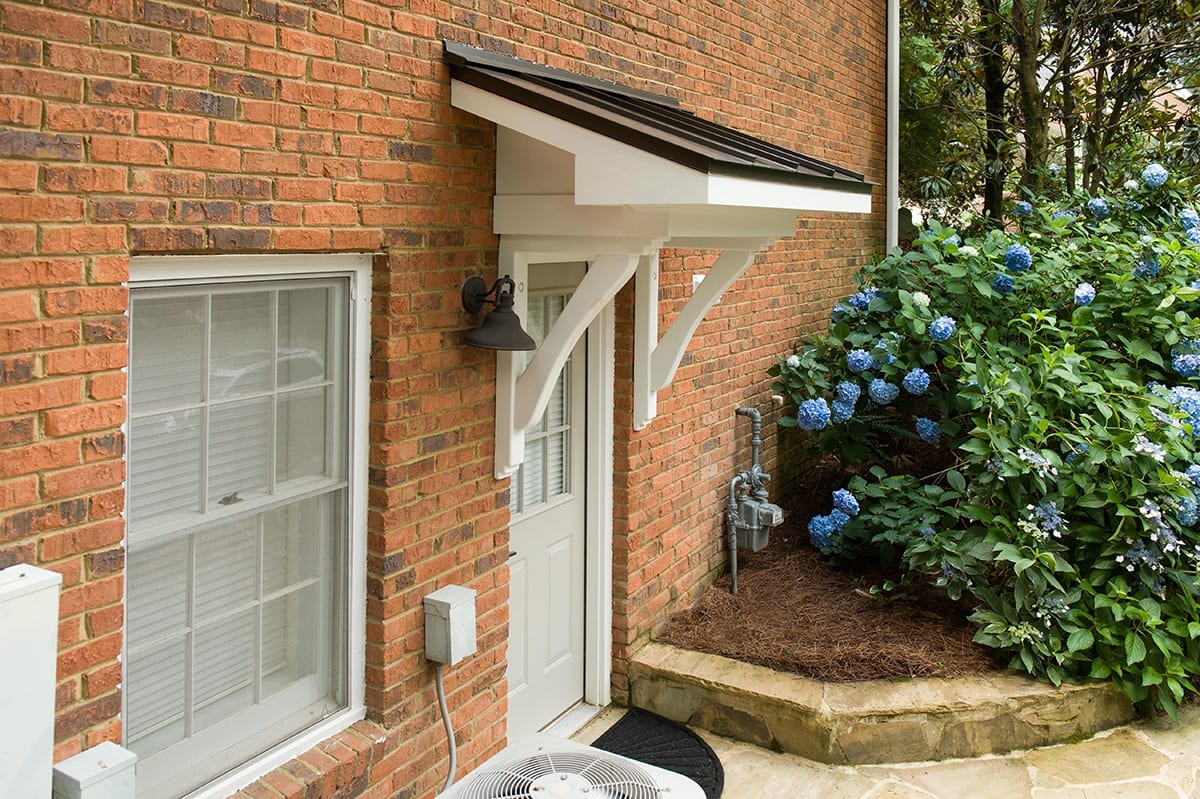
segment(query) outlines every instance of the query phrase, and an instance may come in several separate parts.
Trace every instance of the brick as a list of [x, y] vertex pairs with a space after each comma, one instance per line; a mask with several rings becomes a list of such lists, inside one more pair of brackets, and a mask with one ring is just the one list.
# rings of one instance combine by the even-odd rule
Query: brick
[[204, 194], [205, 182], [204, 172], [199, 171], [168, 170], [154, 169], [136, 169], [131, 172], [131, 192], [138, 194], [181, 196], [195, 196]]
[[179, 200], [175, 205], [174, 217], [178, 222], [189, 223], [227, 223], [235, 221], [237, 216], [237, 207], [234, 203], [226, 201]]
[[[120, 663], [112, 663], [100, 667], [83, 675], [84, 695], [88, 698], [93, 698], [104, 694], [117, 688], [122, 683], [122, 669]], [[117, 607], [94, 612], [109, 615], [114, 615], [123, 611], [118, 605]]]
[[155, 200], [107, 198], [96, 198], [89, 200], [88, 206], [91, 210], [92, 218], [97, 222], [165, 222], [168, 216], [169, 204], [165, 199]]
[[[111, 252], [126, 249], [126, 230], [124, 226], [112, 225], [90, 225], [92, 226], [49, 227], [43, 228], [41, 240], [43, 252], [47, 254], [67, 253], [76, 254], [94, 252]], [[48, 302], [47, 308], [55, 307]]]
[[183, 227], [153, 226], [151, 227], [134, 227], [131, 232], [131, 249], [137, 253], [145, 253], [193, 252], [205, 249], [207, 237], [203, 227]]
[[263, 229], [222, 228], [210, 228], [207, 234], [208, 246], [214, 250], [227, 251], [254, 251], [265, 250], [269, 247], [270, 239], [270, 231]]
[[80, 433], [118, 427], [126, 419], [124, 400], [115, 400], [110, 402], [92, 403], [43, 412], [45, 432], [55, 437], [64, 437]]
[[107, 105], [128, 106], [140, 108], [164, 108], [168, 97], [167, 87], [146, 84], [130, 81], [91, 78], [88, 82], [88, 97], [93, 102]]
[[210, 17], [204, 10], [175, 6], [153, 0], [144, 0], [142, 7], [142, 21], [148, 25], [195, 33], [209, 30]]
[[0, 416], [14, 415], [63, 406], [80, 401], [81, 383], [75, 378], [55, 380], [42, 380], [33, 384], [0, 387]]
[[171, 145], [176, 167], [235, 172], [240, 170], [240, 153], [236, 148], [178, 142]]
[[51, 347], [72, 346], [79, 343], [80, 337], [78, 320], [50, 320], [19, 324], [8, 324], [0, 327], [0, 352], [20, 352], [37, 350]]
[[242, 41], [265, 46], [273, 46], [275, 42], [275, 34], [276, 28], [270, 25], [245, 19], [221, 16], [213, 19], [212, 34], [219, 39]]
[[[90, 313], [123, 313], [128, 307], [128, 290], [124, 287], [92, 287], [88, 288], [75, 288], [55, 289], [46, 291], [44, 297], [44, 310], [47, 315], [52, 316], [74, 315]], [[124, 229], [120, 227], [122, 243], [124, 238]]]
[[[84, 341], [91, 344], [118, 342], [123, 344], [127, 340], [128, 328], [128, 317], [123, 315], [108, 317], [91, 317], [83, 320], [84, 330]], [[114, 355], [114, 361], [119, 358], [121, 362], [120, 366], [125, 366], [125, 358], [124, 354]], [[96, 366], [90, 367], [87, 371], [97, 371], [107, 368], [120, 368]], [[93, 347], [88, 350], [93, 353], [103, 349], [98, 347]], [[119, 353], [124, 353], [126, 347], [122, 346], [117, 349]]]
[[87, 499], [78, 498], [66, 500], [12, 513], [0, 519], [0, 543], [26, 537], [32, 534], [74, 525], [86, 521], [88, 506]]
[[[14, 130], [2, 130], [0, 134], [0, 157], [28, 158], [50, 160], [78, 161], [82, 159], [83, 147], [82, 138], [78, 136], [42, 133]], [[37, 103], [37, 108], [40, 114], [41, 103]]]
[[95, 400], [106, 400], [125, 396], [127, 381], [124, 373], [106, 373], [93, 376], [88, 381], [88, 398]]
[[0, 284], [10, 288], [71, 285], [83, 282], [83, 259], [71, 258], [30, 258], [0, 263]]
[[125, 191], [128, 179], [128, 170], [123, 167], [109, 167], [78, 165], [50, 165], [45, 166], [43, 170], [43, 187], [50, 192], [89, 193], [93, 192], [106, 193], [115, 193]]
[[[35, 127], [40, 123], [42, 111], [42, 103], [39, 99], [0, 95], [0, 123], [29, 127]], [[4, 136], [0, 135], [1, 143]], [[4, 146], [0, 143], [0, 147]]]
[[131, 60], [128, 54], [89, 47], [83, 47], [53, 42], [47, 44], [46, 62], [49, 67], [65, 72], [95, 75], [127, 76], [131, 74]]
[[87, 18], [9, 3], [4, 7], [4, 25], [7, 30], [12, 32], [69, 41], [86, 42], [90, 41], [90, 28]]
[[125, 552], [123, 548], [94, 552], [87, 556], [90, 571], [93, 577], [107, 576], [122, 571], [125, 563]]
[[24, 194], [20, 195], [0, 195], [0, 222], [23, 222], [27, 221], [48, 222], [57, 222], [82, 220], [85, 205], [82, 199], [71, 197], [55, 197]]
[[168, 159], [168, 149], [164, 143], [152, 140], [123, 137], [91, 136], [89, 150], [93, 161], [102, 162], [114, 162], [124, 164], [149, 165], [153, 166], [166, 164]]
[[[116, 518], [97, 523], [84, 525], [67, 531], [42, 536], [40, 544], [40, 557], [42, 562], [48, 563], [83, 554], [99, 549], [107, 548], [120, 543], [124, 536], [124, 522], [120, 518]], [[87, 467], [94, 469], [109, 464], [101, 464], [94, 467]]]
[[34, 39], [5, 35], [0, 35], [0, 61], [17, 64], [32, 65], [36, 66], [42, 64], [43, 52], [43, 42]]
[[227, 96], [205, 91], [191, 89], [173, 88], [170, 92], [169, 100], [167, 105], [170, 110], [177, 112], [184, 112], [231, 119], [235, 117], [237, 108], [237, 101], [235, 97]]
[[[213, 85], [216, 90], [222, 93], [263, 99], [273, 99], [276, 95], [277, 80], [253, 75], [216, 70], [214, 74]], [[242, 118], [248, 121], [262, 121], [253, 119], [247, 112], [244, 104]], [[281, 122], [284, 120], [271, 120]]]
[[0, 293], [0, 322], [30, 321], [36, 318], [36, 295], [30, 291], [23, 292], [10, 292]]
[[131, 49], [141, 53], [172, 54], [172, 35], [170, 31], [108, 20], [99, 19], [94, 21], [96, 43]]
[[307, 70], [308, 59], [302, 56], [293, 55], [273, 50], [250, 48], [248, 51], [246, 64], [249, 69], [275, 76], [296, 78], [304, 76]]
[[215, 122], [213, 128], [213, 143], [241, 147], [266, 149], [275, 147], [275, 129], [265, 125], [254, 125], [243, 123], [231, 123]]
[[177, 56], [183, 59], [213, 65], [240, 67], [245, 64], [246, 45], [216, 40], [203, 36], [195, 36], [180, 34], [175, 37]]
[[89, 281], [93, 284], [116, 283], [125, 283], [129, 277], [129, 257], [125, 255], [116, 255], [114, 256], [99, 256], [91, 259], [91, 266], [88, 271]]
[[82, 12], [98, 16], [128, 21], [133, 19], [133, 0], [49, 0], [48, 5], [68, 10]]
[[175, 59], [162, 58], [146, 55], [140, 55], [137, 60], [137, 75], [148, 82], [165, 84], [173, 86], [186, 86], [203, 89], [209, 85], [211, 69], [207, 64], [186, 62]]
[[271, 179], [254, 177], [217, 175], [209, 177], [209, 187], [208, 192], [210, 196], [261, 199], [271, 198], [273, 191], [273, 183]]
[[0, 163], [0, 189], [22, 190], [27, 191], [34, 190], [37, 186], [39, 168], [36, 163], [12, 162]]
[[0, 385], [16, 385], [20, 383], [29, 383], [34, 377], [34, 373], [37, 363], [33, 355], [26, 354], [8, 356], [8, 358], [0, 358]]
[[276, 181], [277, 190], [279, 198], [283, 200], [330, 200], [332, 186], [330, 181], [325, 179], [305, 179], [281, 178]]
[[133, 128], [133, 111], [126, 109], [95, 107], [47, 102], [45, 108], [47, 127], [52, 130], [69, 131], [102, 132], [118, 134], [129, 134]]
[[157, 139], [180, 139], [203, 142], [207, 140], [210, 121], [184, 114], [151, 111], [141, 111], [136, 116], [136, 132], [141, 137]]
[[[30, 416], [0, 419], [0, 448], [5, 448], [34, 443], [36, 431], [35, 417]], [[0, 502], [0, 507], [10, 507], [14, 504], [24, 504]]]
[[22, 226], [8, 225], [0, 223], [0, 251], [12, 255], [27, 255], [33, 253], [36, 241], [36, 230], [31, 226]]

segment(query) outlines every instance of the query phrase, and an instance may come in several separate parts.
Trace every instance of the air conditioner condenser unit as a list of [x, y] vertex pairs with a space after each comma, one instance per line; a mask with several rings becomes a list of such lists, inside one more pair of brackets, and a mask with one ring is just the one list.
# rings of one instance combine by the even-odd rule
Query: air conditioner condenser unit
[[706, 799], [703, 789], [691, 779], [678, 773], [636, 761], [599, 749], [547, 734], [535, 734], [522, 738], [491, 758], [439, 796], [439, 799]]

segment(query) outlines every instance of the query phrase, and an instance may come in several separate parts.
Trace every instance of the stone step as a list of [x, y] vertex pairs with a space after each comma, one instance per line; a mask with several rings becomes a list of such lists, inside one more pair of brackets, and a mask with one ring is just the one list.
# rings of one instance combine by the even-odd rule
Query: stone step
[[651, 642], [634, 655], [629, 667], [630, 704], [671, 719], [766, 748], [832, 764], [900, 763], [974, 757], [1085, 739], [1100, 731], [1124, 724], [1134, 717], [1133, 707], [1114, 685], [1105, 681], [1055, 687], [1009, 671], [964, 677], [827, 683], [711, 655]]

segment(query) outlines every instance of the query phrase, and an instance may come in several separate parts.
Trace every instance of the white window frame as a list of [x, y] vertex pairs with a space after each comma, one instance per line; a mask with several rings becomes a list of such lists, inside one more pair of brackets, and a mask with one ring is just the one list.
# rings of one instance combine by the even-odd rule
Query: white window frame
[[179, 286], [294, 278], [332, 277], [349, 278], [348, 378], [350, 427], [348, 434], [348, 511], [347, 640], [347, 707], [287, 739], [268, 751], [187, 794], [187, 799], [215, 799], [229, 795], [365, 717], [365, 636], [367, 479], [370, 370], [371, 254], [333, 254], [329, 255], [242, 255], [136, 256], [131, 258], [129, 287]]

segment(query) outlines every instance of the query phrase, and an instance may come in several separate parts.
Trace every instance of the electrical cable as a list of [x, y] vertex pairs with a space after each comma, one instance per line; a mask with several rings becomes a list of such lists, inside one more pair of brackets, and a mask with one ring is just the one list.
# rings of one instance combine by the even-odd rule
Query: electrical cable
[[448, 791], [453, 783], [457, 768], [457, 756], [455, 739], [445, 693], [443, 673], [444, 665], [437, 662], [435, 666], [435, 679], [438, 701], [448, 740], [449, 754], [449, 770], [443, 791]]

